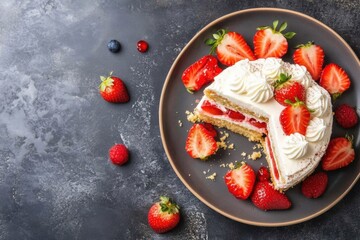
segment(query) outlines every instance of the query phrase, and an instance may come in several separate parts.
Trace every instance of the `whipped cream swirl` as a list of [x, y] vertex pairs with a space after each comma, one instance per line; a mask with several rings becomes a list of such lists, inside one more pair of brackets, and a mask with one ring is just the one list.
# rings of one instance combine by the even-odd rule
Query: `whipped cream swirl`
[[326, 116], [330, 108], [331, 101], [330, 97], [326, 91], [321, 89], [322, 88], [315, 84], [314, 85], [308, 88], [306, 92], [306, 105], [311, 112], [312, 110], [311, 114], [316, 117], [321, 117]]
[[285, 137], [285, 143], [284, 141], [283, 151], [286, 156], [290, 159], [298, 159], [302, 157], [307, 153], [308, 147], [308, 143], [305, 138], [305, 136], [299, 133], [294, 133], [290, 135]]
[[305, 89], [309, 88], [312, 84], [312, 78], [310, 74], [306, 69], [304, 66], [302, 66], [295, 64], [296, 65], [291, 65], [291, 73], [292, 79], [301, 83], [305, 88]]
[[255, 72], [247, 78], [247, 84], [248, 82], [247, 90], [247, 94], [252, 101], [260, 103], [261, 102], [266, 102], [269, 100], [273, 97], [273, 86], [268, 83], [265, 76], [263, 75], [259, 72]]
[[282, 65], [283, 61], [279, 58], [266, 58], [263, 64], [262, 72], [263, 76], [264, 74], [268, 80], [270, 84], [272, 84], [279, 78], [280, 74], [284, 72]]
[[236, 71], [231, 74], [227, 74], [227, 80], [225, 80], [229, 82], [229, 89], [235, 93], [240, 94], [242, 94], [246, 92], [246, 83], [248, 75], [250, 74], [249, 69], [249, 63], [245, 64], [246, 62], [241, 61], [236, 64]]
[[310, 142], [316, 142], [322, 139], [324, 136], [326, 128], [326, 126], [323, 119], [322, 119], [315, 117], [309, 122], [309, 124], [306, 131], [306, 140]]

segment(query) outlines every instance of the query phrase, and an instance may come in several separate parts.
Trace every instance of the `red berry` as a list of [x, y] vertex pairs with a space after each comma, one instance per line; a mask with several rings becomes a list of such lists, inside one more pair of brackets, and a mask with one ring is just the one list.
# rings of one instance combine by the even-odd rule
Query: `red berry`
[[339, 65], [333, 63], [329, 63], [331, 64], [326, 65], [322, 71], [319, 84], [329, 92], [333, 98], [333, 99], [337, 99], [343, 92], [350, 88], [351, 83], [350, 79], [348, 75]]
[[99, 89], [100, 93], [104, 100], [105, 100], [112, 103], [124, 103], [129, 101], [130, 99], [126, 86], [120, 78], [112, 76], [111, 77], [112, 71], [108, 77], [101, 76], [100, 78], [102, 82], [101, 83], [99, 87]]
[[255, 186], [252, 194], [251, 199], [255, 206], [259, 208], [260, 209], [267, 211], [268, 210], [281, 210], [290, 208], [292, 204], [291, 202], [285, 194], [280, 192], [276, 190], [270, 182], [264, 181], [259, 181]]
[[328, 177], [326, 173], [324, 172], [319, 172], [310, 176], [304, 180], [301, 186], [301, 190], [304, 196], [308, 198], [317, 198], [321, 196], [325, 191], [327, 186], [328, 181]]
[[120, 165], [122, 165], [126, 163], [129, 159], [129, 152], [126, 146], [122, 144], [116, 144], [110, 148], [109, 153], [109, 157], [113, 164]]
[[143, 53], [147, 51], [149, 46], [147, 42], [143, 40], [141, 40], [137, 42], [137, 49], [138, 51]]
[[176, 227], [180, 220], [180, 217], [179, 206], [170, 199], [167, 197], [162, 197], [164, 196], [160, 197], [160, 202], [153, 204], [149, 210], [148, 215], [148, 222], [151, 228], [157, 233], [164, 233]]
[[242, 164], [241, 166], [230, 170], [227, 172], [224, 178], [226, 184], [230, 193], [234, 195], [237, 198], [245, 200], [249, 197], [251, 193], [255, 183], [255, 180], [256, 176], [254, 171], [249, 164]]
[[335, 118], [338, 123], [338, 124], [344, 128], [350, 128], [355, 126], [358, 122], [358, 116], [354, 108], [346, 104], [342, 104], [335, 109]]
[[350, 164], [355, 158], [355, 151], [353, 147], [353, 136], [348, 136], [344, 137], [332, 138], [324, 155], [322, 159], [322, 168], [327, 171], [334, 170], [344, 167]]
[[212, 133], [201, 124], [194, 124], [190, 129], [188, 133], [188, 138], [187, 136], [185, 148], [188, 154], [193, 158], [199, 158], [202, 160], [206, 160], [209, 156], [214, 154], [217, 152], [218, 148], [216, 141]]
[[305, 102], [306, 95], [306, 91], [304, 87], [301, 83], [297, 82], [291, 80], [291, 76], [286, 75], [282, 73], [280, 75], [280, 79], [276, 81], [275, 85], [274, 96], [275, 100], [279, 103], [284, 106], [288, 106], [287, 102], [286, 104], [286, 100], [293, 102], [295, 102], [297, 98], [300, 102], [301, 101]]
[[257, 180], [260, 181], [269, 181], [270, 179], [270, 174], [268, 168], [264, 166], [262, 166], [258, 171], [257, 176]]

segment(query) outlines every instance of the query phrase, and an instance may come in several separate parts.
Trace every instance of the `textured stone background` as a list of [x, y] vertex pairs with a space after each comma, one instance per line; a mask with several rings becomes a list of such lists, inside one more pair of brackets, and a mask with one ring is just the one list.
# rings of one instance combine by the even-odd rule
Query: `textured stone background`
[[[317, 1], [313, 0], [297, 1], [278, 0], [242, 1], [205, 0], [201, 1], [171, 0], [132, 0], [114, 1], [96, 0], [82, 1], [60, 0], [1, 0], [0, 5], [0, 234], [1, 239], [231, 239], [235, 237], [239, 239], [360, 239], [360, 187], [358, 183], [343, 200], [328, 212], [310, 221], [293, 226], [277, 228], [264, 228], [245, 225], [223, 217], [207, 207], [193, 196], [178, 179], [169, 164], [161, 143], [158, 122], [158, 108], [161, 89], [167, 73], [174, 59], [195, 33], [210, 22], [223, 15], [234, 11], [254, 7], [280, 7], [299, 11], [316, 18], [332, 28], [344, 38], [358, 55], [360, 50], [360, 2], [351, 0]], [[182, 205], [183, 220], [175, 230], [165, 235], [154, 234], [147, 224], [147, 210], [160, 194], [171, 195]], [[132, 97], [129, 103], [122, 105], [112, 105], [103, 101], [98, 93], [99, 75], [105, 75], [112, 70], [125, 81]], [[116, 142], [128, 144], [131, 154], [131, 162], [122, 168], [110, 164], [107, 155], [108, 148]], [[113, 38], [120, 40], [123, 47], [120, 54], [111, 54], [106, 47], [106, 43]], [[142, 38], [150, 42], [150, 51], [145, 54], [138, 53], [134, 44]]]

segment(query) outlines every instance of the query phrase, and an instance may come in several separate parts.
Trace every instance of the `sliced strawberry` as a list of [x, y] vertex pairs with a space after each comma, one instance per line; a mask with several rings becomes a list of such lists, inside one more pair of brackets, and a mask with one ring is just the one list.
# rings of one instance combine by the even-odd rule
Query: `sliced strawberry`
[[218, 65], [217, 59], [213, 56], [209, 55], [206, 55], [191, 65], [183, 72], [182, 79], [183, 83], [188, 91], [191, 93], [198, 90], [204, 85], [208, 83], [213, 81], [214, 77], [219, 74], [222, 70]]
[[224, 114], [222, 110], [218, 108], [215, 104], [213, 104], [209, 101], [205, 100], [201, 106], [201, 109], [212, 115], [222, 115]]
[[327, 186], [328, 181], [328, 177], [326, 173], [324, 172], [318, 172], [314, 174], [305, 179], [302, 183], [301, 188], [302, 194], [308, 198], [317, 198], [321, 196], [325, 191]]
[[230, 170], [227, 172], [224, 178], [229, 191], [232, 194], [237, 198], [246, 200], [250, 195], [252, 191], [255, 181], [256, 176], [254, 171], [250, 166], [246, 164], [242, 164], [240, 167]]
[[257, 58], [264, 58], [273, 57], [280, 58], [285, 55], [288, 49], [288, 44], [287, 39], [291, 39], [295, 34], [294, 32], [289, 32], [284, 34], [282, 33], [287, 27], [287, 23], [283, 22], [278, 30], [276, 30], [278, 24], [278, 20], [273, 22], [273, 27], [267, 26], [262, 27], [258, 27], [253, 39], [254, 47], [254, 53]]
[[285, 106], [289, 105], [284, 101], [289, 100], [292, 102], [295, 102], [297, 98], [301, 101], [305, 102], [306, 95], [306, 91], [304, 87], [301, 83], [293, 81], [291, 81], [291, 76], [286, 75], [281, 73], [280, 75], [280, 79], [276, 81], [275, 86], [274, 97], [276, 101], [280, 104], [284, 106]]
[[281, 210], [290, 208], [292, 204], [286, 195], [276, 190], [270, 182], [264, 181], [260, 181], [255, 185], [253, 193], [251, 197], [251, 199], [255, 206], [259, 208], [260, 209], [267, 211], [268, 210]]
[[329, 63], [331, 64], [326, 65], [323, 70], [321, 74], [320, 83], [320, 85], [324, 88], [331, 94], [334, 99], [338, 98], [341, 94], [349, 88], [351, 83], [349, 77], [345, 71], [339, 66], [333, 63]]
[[204, 160], [209, 156], [215, 154], [218, 148], [217, 144], [213, 136], [211, 136], [208, 130], [201, 124], [194, 124], [189, 131], [188, 136], [186, 142], [185, 148], [189, 155], [193, 158], [201, 158], [199, 159]]
[[309, 43], [298, 45], [293, 55], [293, 61], [297, 64], [304, 66], [310, 74], [315, 81], [318, 81], [320, 77], [324, 61], [324, 52], [322, 48], [318, 45], [316, 45], [312, 42], [307, 42]]
[[235, 111], [229, 109], [227, 113], [228, 116], [232, 119], [238, 121], [242, 121], [246, 118], [245, 117], [242, 113]]
[[267, 124], [264, 122], [257, 121], [257, 120], [253, 118], [252, 117], [249, 121], [250, 124], [256, 127], [262, 129], [260, 128], [265, 128], [265, 129], [267, 128]]
[[254, 60], [256, 59], [251, 49], [242, 35], [238, 33], [234, 32], [227, 32], [226, 30], [222, 29], [216, 32], [218, 33], [213, 34], [214, 39], [211, 38], [206, 40], [205, 43], [211, 47], [211, 54], [216, 52], [218, 58], [221, 63], [227, 66], [233, 65], [238, 61], [245, 59]]
[[352, 143], [352, 137], [339, 137], [331, 140], [326, 151], [325, 155], [323, 156], [322, 163], [322, 168], [327, 171], [331, 170], [335, 170], [346, 166], [350, 164], [355, 158], [355, 152]]
[[261, 166], [258, 171], [257, 174], [257, 180], [260, 181], [269, 181], [270, 179], [270, 174], [268, 168], [264, 166]]
[[282, 126], [283, 130], [286, 135], [289, 135], [297, 132], [305, 136], [307, 127], [309, 125], [310, 119], [310, 113], [309, 111], [303, 102], [297, 100], [294, 104], [290, 101], [284, 101], [290, 104], [280, 112], [280, 122]]
[[217, 138], [217, 132], [213, 125], [209, 123], [202, 123], [202, 124], [206, 129], [211, 136], [215, 138], [216, 136]]

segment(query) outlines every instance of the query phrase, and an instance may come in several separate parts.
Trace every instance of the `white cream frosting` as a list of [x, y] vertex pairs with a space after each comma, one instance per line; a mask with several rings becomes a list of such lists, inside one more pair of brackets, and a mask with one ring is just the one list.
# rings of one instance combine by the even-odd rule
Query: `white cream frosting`
[[294, 159], [292, 160], [298, 159], [302, 157], [307, 153], [308, 147], [308, 143], [305, 138], [305, 136], [299, 133], [294, 133], [290, 135], [285, 137], [284, 145], [282, 147], [284, 154], [290, 159]]
[[311, 111], [312, 116], [317, 117], [321, 117], [326, 116], [331, 108], [331, 100], [329, 95], [327, 91], [322, 88], [318, 85], [314, 84], [306, 90], [306, 104], [307, 108]]
[[313, 81], [311, 76], [304, 66], [302, 66], [295, 64], [297, 65], [291, 65], [291, 71], [290, 76], [291, 74], [293, 80], [300, 82], [306, 89], [310, 87], [311, 86]]
[[316, 142], [321, 140], [324, 136], [326, 130], [326, 126], [323, 119], [315, 117], [311, 120], [310, 121], [308, 128], [307, 126], [306, 135], [306, 140], [308, 140], [310, 142]]
[[239, 64], [239, 71], [238, 71], [234, 74], [230, 75], [228, 79], [230, 88], [233, 92], [238, 94], [242, 94], [246, 92], [246, 84], [245, 84], [248, 79], [250, 73], [249, 70], [249, 65]]
[[265, 76], [263, 75], [259, 72], [255, 72], [247, 77], [247, 96], [249, 96], [252, 101], [260, 103], [262, 102], [266, 102], [273, 97], [273, 90], [274, 92], [273, 86], [268, 83]]
[[266, 76], [270, 84], [272, 84], [278, 79], [279, 79], [280, 74], [284, 72], [283, 69], [283, 62], [281, 59], [277, 58], [267, 58], [263, 63], [262, 69], [261, 70], [262, 74]]

